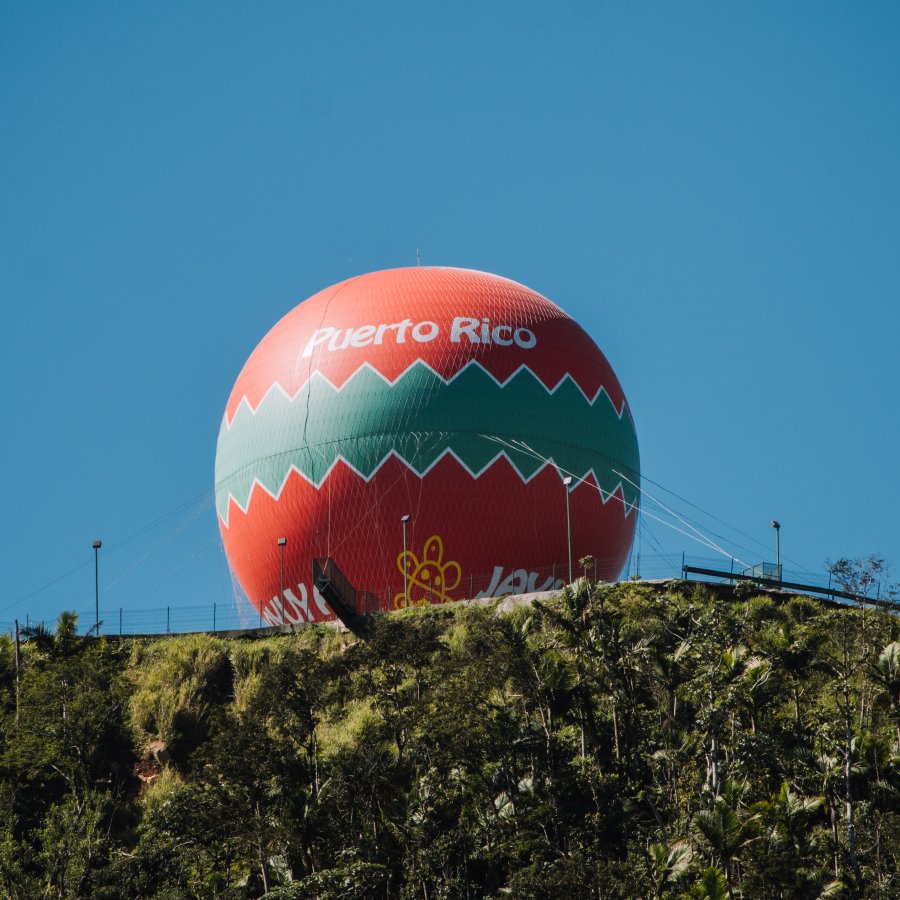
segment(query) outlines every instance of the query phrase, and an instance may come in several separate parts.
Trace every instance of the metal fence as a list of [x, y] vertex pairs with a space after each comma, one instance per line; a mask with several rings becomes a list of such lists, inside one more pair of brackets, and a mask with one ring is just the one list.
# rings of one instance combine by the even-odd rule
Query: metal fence
[[[456, 600], [562, 589], [569, 578], [568, 560], [535, 567], [515, 569], [496, 567], [491, 572], [465, 573], [445, 568], [439, 575], [434, 571], [410, 571], [405, 591], [402, 580], [359, 593], [365, 597], [364, 608], [358, 611], [367, 613], [388, 612], [414, 605], [437, 604]], [[100, 608], [100, 633], [107, 635], [159, 635], [196, 632], [218, 632], [264, 628], [282, 624], [281, 610], [276, 601], [259, 612], [248, 601], [214, 602], [187, 606], [176, 604], [169, 606]], [[615, 572], [601, 559], [592, 559], [586, 571], [573, 558], [571, 575], [576, 579], [586, 574], [593, 581], [671, 578], [680, 578], [684, 557], [680, 554], [640, 554], [634, 553], [622, 571]], [[93, 626], [94, 608], [80, 610], [79, 632], [83, 634]], [[306, 619], [286, 601], [284, 607], [284, 624], [298, 624]], [[55, 619], [42, 620], [26, 615], [20, 626], [43, 624], [52, 631], [55, 626]], [[0, 633], [14, 634], [14, 622], [0, 622]]]
[[[259, 614], [248, 606], [240, 610], [234, 605], [213, 602], [209, 604], [185, 606], [177, 605], [162, 607], [131, 609], [122, 607], [115, 609], [100, 608], [100, 633], [108, 635], [131, 635], [228, 631], [259, 627]], [[42, 625], [52, 631], [55, 627], [55, 620], [37, 620], [26, 615], [25, 621], [19, 620], [19, 628]], [[79, 620], [79, 633], [92, 630], [93, 609], [90, 615], [80, 615]], [[15, 622], [1, 622], [0, 631], [14, 635]]]

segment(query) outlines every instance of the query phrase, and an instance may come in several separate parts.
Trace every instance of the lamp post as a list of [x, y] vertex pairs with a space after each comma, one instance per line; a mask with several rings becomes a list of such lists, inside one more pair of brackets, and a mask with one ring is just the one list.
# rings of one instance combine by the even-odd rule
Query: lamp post
[[284, 549], [287, 542], [286, 538], [282, 537], [277, 540], [280, 553], [280, 595], [281, 617], [281, 625], [283, 629], [285, 624], [284, 603], [285, 598], [284, 579]]
[[99, 550], [102, 546], [102, 541], [96, 540], [92, 544], [95, 554], [95, 625], [98, 637], [100, 633], [99, 606]]
[[408, 572], [406, 556], [407, 549], [406, 534], [406, 527], [411, 515], [407, 514], [401, 517], [403, 537], [403, 554], [402, 558], [403, 562], [404, 586], [404, 608], [408, 608], [409, 604], [408, 585]]
[[780, 554], [780, 523], [775, 520], [771, 520], [771, 526], [775, 529], [776, 543], [776, 565], [778, 568], [778, 575], [780, 581], [781, 579]]
[[572, 559], [571, 534], [570, 511], [570, 502], [569, 498], [570, 486], [572, 483], [572, 476], [566, 476], [563, 480], [563, 484], [565, 488], [566, 496], [566, 510], [567, 532], [568, 558], [568, 583], [572, 584], [573, 580]]

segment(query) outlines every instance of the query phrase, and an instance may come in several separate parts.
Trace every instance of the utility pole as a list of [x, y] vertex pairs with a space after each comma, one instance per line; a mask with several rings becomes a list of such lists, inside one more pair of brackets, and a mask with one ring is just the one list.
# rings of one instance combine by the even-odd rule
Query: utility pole
[[402, 558], [403, 562], [404, 586], [404, 608], [408, 608], [409, 604], [408, 577], [407, 554], [407, 537], [406, 530], [407, 524], [410, 519], [410, 515], [406, 514], [401, 519], [403, 538], [403, 554]]
[[283, 629], [285, 624], [284, 601], [285, 597], [284, 578], [284, 551], [287, 541], [286, 537], [280, 537], [277, 542], [280, 550], [280, 595], [281, 617], [281, 625]]
[[93, 547], [95, 554], [95, 626], [98, 638], [100, 634], [99, 601], [99, 550], [102, 546], [102, 541], [98, 540], [93, 542]]
[[566, 495], [566, 510], [567, 532], [568, 558], [568, 583], [571, 585], [573, 581], [572, 556], [571, 535], [570, 508], [570, 502], [569, 497], [570, 487], [572, 480], [572, 476], [567, 476], [563, 479]]
[[782, 580], [781, 574], [780, 555], [780, 523], [775, 520], [771, 520], [771, 526], [775, 529], [776, 545], [776, 566], [778, 569], [778, 576], [779, 580]]
[[19, 622], [17, 618], [15, 621], [15, 659], [16, 681], [16, 697], [15, 695], [16, 709], [15, 721], [18, 725], [19, 717], [19, 694], [20, 672], [20, 637]]

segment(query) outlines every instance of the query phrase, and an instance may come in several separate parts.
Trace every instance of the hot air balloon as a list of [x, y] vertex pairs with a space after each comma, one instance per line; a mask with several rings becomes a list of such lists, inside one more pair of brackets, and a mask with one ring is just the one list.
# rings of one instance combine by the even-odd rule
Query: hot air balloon
[[606, 358], [585, 331], [557, 305], [521, 284], [495, 275], [457, 268], [419, 267], [374, 272], [343, 281], [301, 302], [274, 326], [249, 357], [228, 399], [219, 435], [215, 466], [217, 516], [229, 564], [251, 603], [270, 624], [332, 619], [335, 607], [314, 585], [313, 560], [328, 560], [369, 608], [387, 611], [414, 604], [553, 589], [568, 580], [570, 560], [593, 556], [597, 578], [617, 578], [631, 548], [638, 508], [639, 454], [633, 419], [621, 387]]

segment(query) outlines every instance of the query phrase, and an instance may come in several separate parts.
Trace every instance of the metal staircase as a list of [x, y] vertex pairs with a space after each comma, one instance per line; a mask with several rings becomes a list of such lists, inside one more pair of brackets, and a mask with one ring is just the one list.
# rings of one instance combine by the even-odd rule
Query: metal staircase
[[371, 614], [382, 610], [382, 603], [378, 597], [367, 591], [357, 591], [342, 572], [331, 557], [312, 559], [313, 584], [341, 622], [356, 635], [363, 637], [368, 630]]

